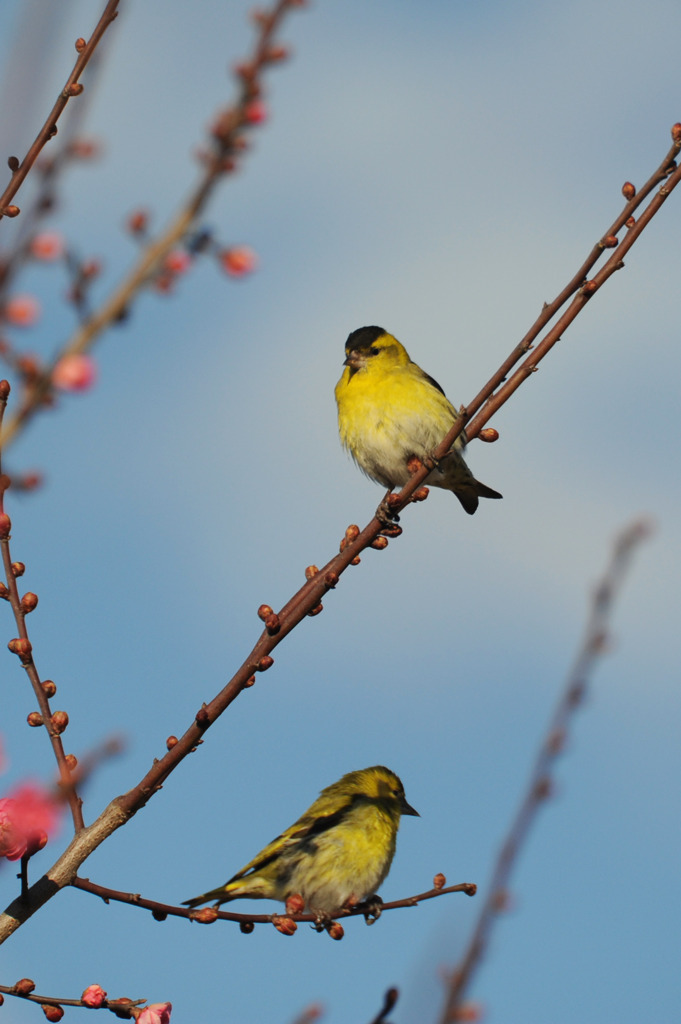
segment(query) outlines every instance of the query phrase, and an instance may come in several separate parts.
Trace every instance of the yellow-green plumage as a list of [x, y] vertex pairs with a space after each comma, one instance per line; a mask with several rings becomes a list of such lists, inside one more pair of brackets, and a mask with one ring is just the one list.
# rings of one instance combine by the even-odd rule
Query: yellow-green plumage
[[340, 780], [325, 788], [307, 811], [289, 828], [265, 847], [261, 852], [224, 885], [185, 902], [190, 908], [211, 901], [219, 904], [237, 898], [267, 898], [284, 901], [292, 894], [302, 895], [307, 911], [332, 917], [349, 903], [360, 902], [374, 894], [387, 875], [395, 852], [396, 836], [402, 814], [418, 815], [407, 802], [401, 781], [393, 772], [380, 765], [345, 774]]
[[[353, 331], [347, 339], [345, 369], [335, 389], [341, 442], [364, 472], [371, 478], [391, 490], [406, 483], [410, 476], [407, 463], [414, 456], [422, 461], [426, 460], [455, 423], [458, 414], [436, 381], [411, 360], [403, 345], [380, 327], [370, 326]], [[460, 435], [453, 448], [427, 477], [425, 483], [453, 491], [466, 511], [471, 515], [477, 509], [479, 497], [502, 498], [499, 493], [476, 480], [463, 459], [464, 441]]]

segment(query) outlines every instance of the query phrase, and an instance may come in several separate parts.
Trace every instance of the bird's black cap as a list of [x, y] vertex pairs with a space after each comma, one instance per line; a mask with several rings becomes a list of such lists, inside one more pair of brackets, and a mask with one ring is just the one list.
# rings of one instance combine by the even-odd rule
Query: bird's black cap
[[346, 351], [355, 350], [360, 351], [371, 347], [378, 338], [386, 333], [384, 328], [377, 326], [366, 326], [353, 331], [348, 337], [345, 347]]

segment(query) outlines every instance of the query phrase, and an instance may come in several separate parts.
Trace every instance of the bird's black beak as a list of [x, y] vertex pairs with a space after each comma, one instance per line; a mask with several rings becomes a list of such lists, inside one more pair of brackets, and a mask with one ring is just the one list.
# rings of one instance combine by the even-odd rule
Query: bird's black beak
[[414, 816], [420, 816], [419, 812], [414, 809], [406, 800], [403, 796], [400, 809], [402, 814]]

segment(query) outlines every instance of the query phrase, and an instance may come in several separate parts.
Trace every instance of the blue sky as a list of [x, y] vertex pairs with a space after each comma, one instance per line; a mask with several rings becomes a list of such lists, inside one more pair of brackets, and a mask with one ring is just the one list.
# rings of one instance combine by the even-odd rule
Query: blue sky
[[[295, 55], [267, 79], [271, 121], [256, 135], [242, 171], [222, 189], [206, 220], [225, 244], [249, 244], [259, 253], [260, 271], [248, 281], [230, 282], [210, 263], [199, 263], [171, 297], [142, 294], [124, 327], [110, 332], [98, 346], [99, 386], [35, 422], [11, 454], [12, 465], [45, 468], [47, 485], [34, 496], [10, 499], [14, 557], [27, 562], [26, 586], [41, 597], [29, 624], [40, 670], [60, 687], [55, 706], [69, 711], [68, 749], [83, 752], [113, 732], [127, 736], [125, 755], [103, 767], [86, 792], [86, 819], [134, 784], [239, 665], [259, 634], [258, 604], [280, 607], [302, 582], [304, 566], [331, 558], [349, 522], [367, 523], [381, 495], [339, 449], [333, 395], [349, 331], [376, 322], [395, 333], [456, 404], [470, 400], [620, 211], [622, 182], [643, 183], [668, 148], [670, 126], [681, 117], [677, 77], [681, 9], [673, 2], [478, 3], [318, 2], [288, 19], [283, 36]], [[275, 667], [237, 701], [149, 805], [87, 862], [82, 873], [103, 884], [175, 903], [222, 882], [309, 805], [319, 790], [348, 770], [384, 762], [399, 774], [421, 818], [404, 820], [385, 899], [425, 890], [436, 872], [484, 887], [582, 630], [589, 595], [617, 530], [636, 515], [652, 517], [656, 535], [641, 549], [615, 616], [613, 641], [557, 771], [557, 795], [543, 813], [518, 870], [512, 912], [501, 922], [471, 996], [485, 1004], [490, 1023], [672, 1021], [678, 1013], [679, 578], [679, 481], [675, 423], [680, 365], [677, 322], [679, 195], [674, 195], [609, 282], [533, 377], [493, 421], [502, 439], [468, 449], [474, 473], [505, 495], [469, 519], [450, 495], [438, 492], [403, 515], [404, 534], [383, 553], [368, 552], [326, 600], [324, 613], [303, 623], [275, 653]], [[455, 963], [473, 920], [477, 901], [454, 895], [384, 918], [373, 929], [351, 921], [341, 944], [303, 928], [290, 940], [262, 927], [249, 937], [230, 927], [191, 928], [66, 890], [5, 945], [2, 982], [33, 975], [39, 991], [74, 996], [96, 981], [111, 994], [174, 1002], [173, 1021], [288, 1022], [309, 1002], [323, 1002], [329, 1024], [372, 1019], [389, 985], [402, 989], [394, 1024], [437, 1019], [441, 969]], [[104, 298], [135, 254], [121, 226], [129, 210], [146, 205], [162, 226], [197, 177], [194, 154], [215, 111], [234, 94], [226, 71], [250, 44], [247, 4], [147, 2], [122, 6], [88, 124], [105, 148], [101, 159], [70, 172], [53, 222], [80, 252], [106, 264], [95, 294]], [[12, 90], [0, 102], [3, 153], [23, 152], [69, 71], [76, 36], [88, 35], [100, 11], [94, 0], [62, 0], [20, 118]], [[12, 779], [52, 769], [45, 736], [22, 725], [33, 704], [14, 657], [4, 660], [4, 733]], [[45, 301], [42, 322], [25, 343], [51, 353], [73, 329], [59, 272], [38, 266], [20, 283]], [[27, 4], [8, 2], [0, 12], [4, 59]], [[8, 1021], [35, 1021], [37, 1008], [5, 1005]], [[35, 858], [34, 872], [48, 869], [60, 841]], [[7, 903], [15, 893], [12, 867], [0, 873]]]

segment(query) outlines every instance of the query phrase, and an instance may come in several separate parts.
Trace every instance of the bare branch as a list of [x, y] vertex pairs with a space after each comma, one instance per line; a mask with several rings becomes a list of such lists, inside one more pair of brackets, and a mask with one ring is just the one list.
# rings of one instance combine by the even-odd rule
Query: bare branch
[[[85, 878], [75, 877], [71, 883], [73, 887], [98, 896], [107, 903], [112, 900], [141, 908], [150, 911], [157, 920], [163, 920], [169, 916], [185, 918], [202, 923], [212, 923], [216, 920], [235, 922], [241, 924], [272, 924], [273, 920], [282, 917], [281, 913], [258, 914], [234, 912], [219, 910], [209, 907], [201, 909], [211, 911], [205, 917], [211, 920], [202, 920], [202, 911], [146, 899], [139, 894], [112, 889], [93, 882]], [[393, 901], [380, 903], [380, 912], [418, 906], [419, 903], [450, 893], [462, 892], [469, 896], [474, 896], [478, 888], [472, 883], [461, 883], [450, 887], [438, 886], [425, 892]], [[359, 904], [343, 911], [336, 916], [342, 918], [366, 915], [372, 904]], [[312, 913], [295, 914], [287, 912], [286, 916], [297, 922], [315, 923], [318, 917]]]
[[502, 844], [484, 900], [464, 954], [449, 978], [445, 1002], [440, 1018], [440, 1024], [450, 1024], [457, 1020], [465, 996], [488, 945], [492, 928], [508, 903], [508, 887], [512, 873], [538, 812], [552, 792], [551, 770], [565, 747], [569, 729], [575, 713], [584, 699], [586, 688], [598, 661], [607, 650], [607, 635], [613, 608], [634, 551], [638, 545], [649, 534], [649, 527], [639, 520], [626, 528], [616, 540], [609, 565], [594, 591], [584, 637], [541, 745], [522, 801]]
[[[65, 797], [70, 806], [75, 830], [83, 829], [82, 801], [77, 793], [66, 758], [61, 736], [68, 721], [65, 712], [52, 713], [48, 697], [57, 689], [51, 681], [42, 682], [34, 660], [26, 623], [26, 615], [36, 607], [38, 600], [36, 595], [29, 592], [20, 597], [18, 590], [17, 579], [24, 571], [23, 563], [13, 562], [10, 550], [11, 521], [4, 508], [5, 491], [10, 485], [10, 479], [2, 473], [2, 451], [0, 447], [0, 542], [6, 582], [0, 591], [0, 596], [8, 600], [12, 608], [19, 636], [10, 641], [9, 649], [18, 656], [27, 674], [40, 709], [38, 720], [34, 724], [29, 714], [29, 724], [43, 725], [48, 733], [56, 760]], [[0, 384], [0, 431], [10, 391], [10, 384], [4, 379]]]
[[78, 81], [94, 52], [105, 31], [116, 17], [119, 0], [108, 0], [105, 8], [88, 42], [79, 39], [76, 44], [79, 55], [62, 91], [59, 96], [39, 133], [22, 161], [15, 164], [14, 159], [10, 157], [10, 166], [12, 177], [7, 187], [0, 197], [0, 220], [4, 216], [16, 216], [19, 212], [16, 206], [9, 206], [44, 146], [57, 132], [57, 123], [70, 98], [80, 95], [83, 87]]

